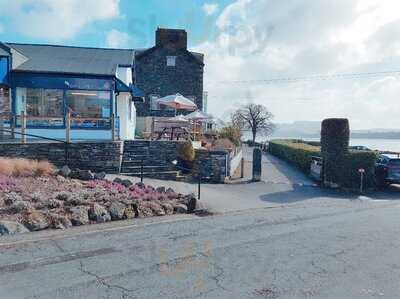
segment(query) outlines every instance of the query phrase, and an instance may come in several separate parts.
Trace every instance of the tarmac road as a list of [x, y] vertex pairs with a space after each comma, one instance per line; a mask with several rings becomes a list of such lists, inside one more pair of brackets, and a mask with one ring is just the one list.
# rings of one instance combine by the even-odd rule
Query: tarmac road
[[235, 298], [397, 298], [400, 291], [400, 216], [400, 204], [396, 201], [382, 201], [356, 200], [350, 205], [291, 205], [284, 207], [268, 208], [221, 214], [209, 217], [188, 216], [145, 220], [97, 225], [60, 232], [42, 232], [25, 236], [8, 237], [0, 239], [0, 298]]

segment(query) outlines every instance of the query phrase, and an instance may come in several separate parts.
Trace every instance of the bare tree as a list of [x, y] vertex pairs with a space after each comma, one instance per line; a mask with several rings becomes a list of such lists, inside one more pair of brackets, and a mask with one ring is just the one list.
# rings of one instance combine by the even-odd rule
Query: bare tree
[[257, 134], [267, 136], [273, 132], [275, 125], [272, 123], [273, 115], [265, 106], [258, 104], [248, 104], [243, 106], [234, 112], [232, 116], [232, 123], [243, 130], [250, 130], [252, 133], [252, 140], [254, 145]]

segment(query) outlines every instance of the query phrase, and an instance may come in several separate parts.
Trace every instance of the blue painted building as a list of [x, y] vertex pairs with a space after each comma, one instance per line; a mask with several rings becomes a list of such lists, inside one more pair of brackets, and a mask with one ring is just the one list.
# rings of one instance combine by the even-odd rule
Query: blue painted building
[[67, 112], [71, 117], [71, 139], [88, 140], [111, 139], [112, 129], [121, 140], [131, 139], [135, 138], [136, 118], [135, 102], [143, 101], [144, 94], [133, 85], [134, 50], [75, 47], [48, 45], [42, 45], [7, 43], [0, 43], [0, 116], [6, 120], [8, 115], [12, 117], [16, 130], [20, 130], [21, 122], [21, 115], [26, 115], [27, 125], [27, 133], [54, 138], [65, 139]]

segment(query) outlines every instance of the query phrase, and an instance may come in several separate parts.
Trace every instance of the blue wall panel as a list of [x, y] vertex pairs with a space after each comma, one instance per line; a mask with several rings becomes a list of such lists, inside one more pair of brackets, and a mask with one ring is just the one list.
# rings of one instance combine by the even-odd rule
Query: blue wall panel
[[8, 84], [8, 75], [9, 69], [8, 58], [6, 57], [0, 57], [0, 84]]

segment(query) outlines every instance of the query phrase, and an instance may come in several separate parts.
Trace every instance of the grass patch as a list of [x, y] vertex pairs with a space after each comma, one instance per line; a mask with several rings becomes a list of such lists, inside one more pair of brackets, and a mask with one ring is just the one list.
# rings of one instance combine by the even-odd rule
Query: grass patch
[[52, 164], [46, 161], [42, 161], [32, 160], [20, 158], [0, 158], [0, 175], [10, 176], [17, 177], [27, 177], [46, 176], [53, 175], [56, 171], [56, 167]]

